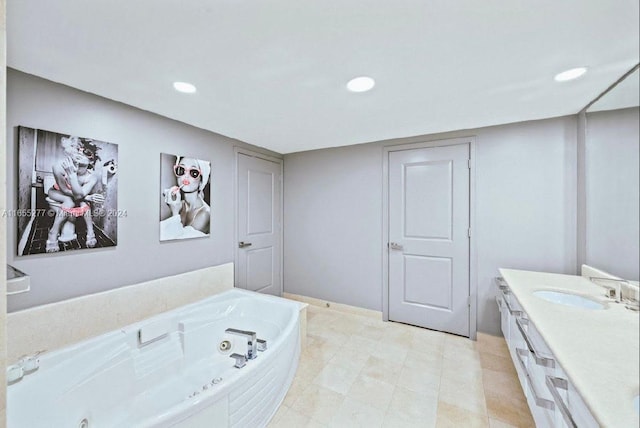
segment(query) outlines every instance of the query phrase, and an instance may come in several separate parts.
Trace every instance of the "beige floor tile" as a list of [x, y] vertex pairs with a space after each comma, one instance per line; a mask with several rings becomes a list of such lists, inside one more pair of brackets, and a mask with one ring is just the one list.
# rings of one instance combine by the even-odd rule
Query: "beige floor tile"
[[356, 379], [347, 393], [347, 397], [355, 399], [361, 402], [386, 411], [391, 401], [395, 387], [394, 385], [363, 375], [359, 375]]
[[350, 339], [350, 334], [331, 327], [329, 324], [328, 326], [324, 326], [316, 327], [307, 330], [309, 334], [323, 338], [326, 342], [330, 342], [336, 345], [340, 346], [346, 343]]
[[461, 427], [470, 428], [488, 428], [489, 424], [487, 416], [474, 413], [464, 409], [442, 401], [439, 401], [438, 408], [436, 428], [457, 428]]
[[480, 373], [482, 370], [482, 366], [479, 354], [477, 352], [461, 350], [457, 353], [451, 353], [446, 351], [443, 355], [443, 372], [447, 375], [456, 376], [456, 374], [461, 374], [461, 370], [467, 373], [471, 372]]
[[312, 354], [314, 358], [327, 362], [333, 357], [342, 346], [341, 344], [336, 343], [326, 340], [325, 341], [317, 345], [312, 348], [308, 347], [305, 350], [305, 352]]
[[534, 424], [503, 338], [480, 333], [477, 342], [458, 336], [393, 322], [383, 322], [376, 318], [340, 312], [312, 305], [308, 309], [308, 347], [303, 351], [296, 376], [282, 406], [271, 422], [270, 427], [332, 427], [381, 426], [393, 428], [428, 427], [489, 427], [494, 428], [533, 427]]
[[[319, 327], [327, 326], [339, 316], [339, 314], [332, 311], [324, 311], [311, 311], [314, 315], [308, 320], [308, 324], [307, 328], [310, 329], [321, 328]], [[308, 311], [312, 307], [308, 306]]]
[[466, 379], [459, 377], [448, 377], [443, 375], [440, 385], [439, 396], [440, 403], [446, 403], [461, 408], [470, 412], [486, 416], [487, 412], [485, 397], [483, 386], [482, 377], [469, 377]]
[[360, 337], [374, 341], [379, 341], [385, 335], [386, 328], [380, 324], [367, 324], [358, 334]]
[[412, 349], [408, 351], [407, 356], [404, 363], [406, 366], [413, 367], [417, 369], [421, 369], [425, 366], [431, 366], [436, 367], [441, 370], [443, 366], [443, 358], [441, 353], [436, 350], [432, 351], [429, 350], [419, 351]]
[[511, 425], [521, 428], [536, 427], [531, 414], [528, 405], [520, 399], [509, 396], [499, 395], [493, 395], [487, 390], [485, 395], [486, 399], [488, 416], [493, 419], [499, 420]]
[[445, 356], [448, 354], [455, 354], [460, 352], [469, 351], [477, 351], [477, 342], [465, 337], [463, 337], [451, 334], [446, 334], [444, 342], [444, 346]]
[[489, 424], [490, 428], [519, 428], [496, 419], [489, 418]]
[[481, 353], [507, 357], [509, 354], [508, 348], [504, 337], [500, 336], [495, 336], [483, 333], [477, 333], [477, 350]]
[[283, 402], [284, 405], [290, 407], [303, 393], [305, 389], [311, 385], [312, 379], [309, 379], [296, 375], [287, 393]]
[[520, 399], [521, 401], [525, 401], [525, 396], [518, 378], [516, 372], [509, 372], [490, 370], [483, 370], [482, 379], [483, 379], [484, 389], [489, 393], [496, 395], [501, 395], [508, 396]]
[[490, 370], [484, 370], [483, 375], [483, 381], [487, 406], [487, 412], [490, 417], [515, 426], [522, 427], [531, 427], [535, 426], [527, 402], [516, 374]]
[[350, 367], [337, 364], [328, 363], [320, 372], [312, 382], [314, 384], [331, 390], [341, 394], [346, 394], [351, 387], [358, 375], [358, 371], [355, 371]]
[[456, 359], [475, 358], [479, 360], [480, 356], [475, 346], [475, 342], [471, 340], [464, 338], [450, 339], [447, 337], [444, 342], [444, 348], [442, 353], [443, 357], [450, 359]]
[[378, 358], [387, 360], [395, 363], [401, 365], [403, 364], [410, 349], [408, 344], [402, 345], [387, 342], [382, 338], [377, 344], [371, 354], [374, 355]]
[[339, 349], [329, 362], [331, 364], [336, 364], [344, 366], [349, 368], [353, 371], [358, 372], [364, 367], [370, 355], [369, 353], [361, 350], [344, 346]]
[[300, 380], [306, 381], [310, 383], [324, 367], [326, 363], [321, 357], [316, 355], [312, 353], [308, 353], [306, 351], [302, 354], [296, 374], [296, 378], [300, 378]]
[[440, 368], [431, 366], [429, 367], [425, 366], [423, 370], [417, 370], [411, 367], [405, 365], [402, 369], [398, 377], [397, 386], [419, 393], [426, 394], [438, 393], [440, 386], [441, 374], [442, 372]]
[[293, 409], [288, 409], [278, 420], [274, 420], [269, 424], [269, 428], [319, 428], [326, 427], [326, 425], [316, 421], [301, 413]]
[[365, 329], [366, 325], [364, 321], [364, 317], [359, 316], [355, 315], [346, 314], [341, 316], [330, 322], [329, 327], [336, 330], [341, 331], [348, 335], [356, 334], [360, 332]]
[[444, 359], [443, 360], [442, 378], [453, 382], [457, 382], [463, 384], [471, 382], [476, 382], [480, 385], [482, 385], [483, 373], [479, 360], [462, 359], [457, 361]]
[[379, 341], [388, 346], [392, 346], [406, 348], [410, 348], [414, 337], [413, 332], [408, 329], [392, 329], [388, 329], [384, 332], [382, 337]]
[[444, 352], [444, 338], [435, 336], [428, 336], [424, 337], [419, 334], [414, 334], [410, 344], [410, 349], [417, 352], [422, 352], [437, 353], [442, 356]]
[[395, 385], [397, 384], [398, 377], [402, 369], [403, 365], [392, 361], [381, 359], [375, 356], [370, 356], [360, 373], [360, 374], [383, 381], [390, 384]]
[[340, 428], [354, 428], [358, 427], [365, 428], [373, 428], [382, 426], [382, 421], [385, 413], [384, 410], [360, 402], [348, 396], [337, 411], [330, 424], [331, 427]]
[[278, 423], [282, 417], [289, 409], [289, 407], [283, 404], [282, 403], [278, 409], [273, 417], [267, 426], [272, 427], [277, 426]]
[[511, 373], [515, 376], [516, 374], [515, 367], [511, 358], [508, 353], [505, 355], [498, 355], [490, 353], [484, 353], [480, 352], [480, 360], [482, 368], [490, 370], [506, 372]]
[[368, 356], [374, 353], [377, 347], [379, 342], [376, 340], [361, 336], [362, 335], [352, 335], [347, 342], [343, 344], [343, 348], [347, 348], [361, 352], [363, 354]]
[[385, 427], [401, 428], [408, 427], [434, 427], [436, 422], [438, 401], [437, 392], [432, 392], [429, 394], [420, 394], [401, 387], [396, 387], [393, 394], [391, 402], [384, 418], [383, 425]]
[[329, 389], [317, 385], [311, 384], [294, 403], [290, 408], [320, 423], [328, 424], [334, 416], [336, 409], [338, 409], [344, 400], [345, 396]]
[[320, 336], [314, 334], [308, 331], [307, 332], [307, 344], [308, 344], [307, 348], [311, 347], [308, 345], [312, 345], [317, 346], [321, 344], [326, 343], [326, 339]]

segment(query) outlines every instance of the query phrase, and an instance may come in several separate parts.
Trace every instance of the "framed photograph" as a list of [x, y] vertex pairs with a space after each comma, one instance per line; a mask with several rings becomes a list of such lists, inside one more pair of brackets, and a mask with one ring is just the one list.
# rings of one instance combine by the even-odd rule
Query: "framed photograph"
[[48, 254], [102, 247], [112, 247], [117, 245], [117, 218], [126, 214], [117, 210], [117, 181], [118, 149], [116, 144], [96, 140], [89, 138], [20, 126], [18, 130], [19, 163], [17, 224], [18, 232], [18, 255]]
[[211, 216], [210, 203], [210, 189], [211, 167], [210, 162], [193, 157], [161, 153], [160, 204], [160, 241], [196, 238], [209, 236]]

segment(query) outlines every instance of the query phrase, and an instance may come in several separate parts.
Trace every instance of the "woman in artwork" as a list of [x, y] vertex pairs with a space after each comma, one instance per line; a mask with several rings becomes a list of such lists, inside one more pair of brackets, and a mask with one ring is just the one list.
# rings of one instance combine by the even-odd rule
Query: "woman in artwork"
[[65, 157], [53, 165], [52, 170], [56, 183], [48, 190], [48, 197], [58, 209], [54, 221], [49, 231], [46, 246], [46, 252], [59, 252], [58, 238], [63, 224], [68, 221], [75, 221], [77, 217], [82, 217], [86, 223], [86, 246], [91, 249], [97, 245], [92, 219], [90, 203], [104, 203], [104, 196], [99, 193], [91, 193], [94, 187], [99, 181], [99, 176], [95, 169], [95, 163], [100, 159], [96, 152], [101, 149], [89, 140], [73, 136], [68, 137], [62, 137], [61, 142]]
[[164, 202], [168, 205], [171, 211], [171, 217], [161, 222], [161, 240], [174, 239], [180, 239], [204, 236], [209, 235], [210, 221], [210, 208], [204, 199], [204, 189], [208, 182], [210, 173], [210, 163], [198, 159], [178, 156], [172, 170], [176, 178], [176, 185], [163, 191]]

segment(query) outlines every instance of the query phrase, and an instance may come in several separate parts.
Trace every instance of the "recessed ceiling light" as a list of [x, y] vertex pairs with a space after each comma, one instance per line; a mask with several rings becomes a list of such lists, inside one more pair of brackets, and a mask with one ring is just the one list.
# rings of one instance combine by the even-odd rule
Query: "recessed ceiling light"
[[375, 86], [375, 82], [373, 78], [365, 76], [360, 76], [362, 77], [357, 77], [351, 80], [347, 84], [347, 89], [353, 92], [365, 92], [371, 90]]
[[196, 87], [192, 84], [185, 82], [175, 82], [174, 81], [173, 86], [177, 91], [185, 93], [195, 93], [196, 91]]
[[556, 75], [554, 78], [556, 81], [561, 82], [572, 80], [580, 77], [587, 72], [587, 67], [579, 67], [564, 71]]

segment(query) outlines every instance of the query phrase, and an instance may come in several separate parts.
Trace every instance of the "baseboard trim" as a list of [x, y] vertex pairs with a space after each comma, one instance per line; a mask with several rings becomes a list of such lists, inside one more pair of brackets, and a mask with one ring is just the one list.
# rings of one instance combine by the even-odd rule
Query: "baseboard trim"
[[361, 316], [379, 319], [382, 319], [382, 312], [334, 302], [305, 296], [288, 293], [284, 292], [283, 295], [285, 298], [302, 302], [318, 307]]

